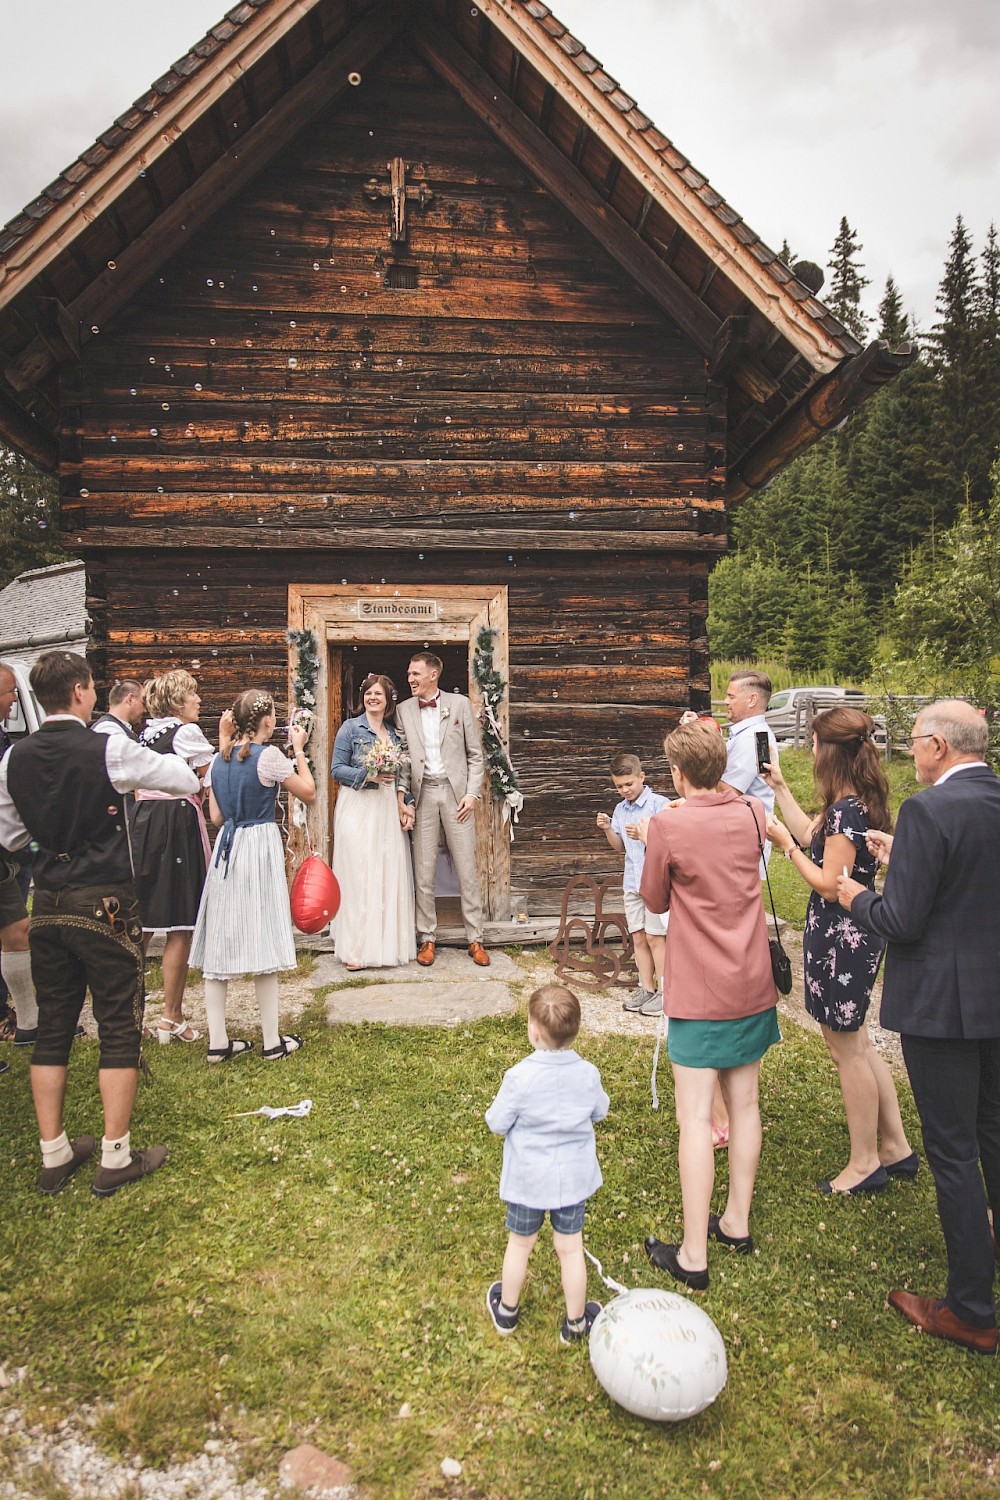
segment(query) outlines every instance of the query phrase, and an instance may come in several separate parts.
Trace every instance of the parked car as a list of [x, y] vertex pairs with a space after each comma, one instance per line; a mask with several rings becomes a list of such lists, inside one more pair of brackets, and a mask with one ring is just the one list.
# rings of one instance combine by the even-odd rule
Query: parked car
[[[809, 699], [814, 714], [841, 705], [855, 707], [867, 712], [869, 702], [865, 695], [858, 690], [829, 685], [811, 685], [780, 690], [773, 694], [765, 717], [778, 744], [808, 746], [805, 736]], [[873, 738], [880, 755], [887, 756], [887, 736], [885, 716], [877, 712], [873, 717], [875, 726]]]
[[17, 696], [14, 700], [8, 717], [3, 722], [3, 728], [14, 741], [37, 729], [47, 716], [36, 698], [28, 680], [28, 673], [20, 663], [13, 662], [8, 664], [13, 673], [17, 690]]
[[810, 685], [783, 689], [773, 692], [765, 718], [778, 744], [793, 742], [797, 728], [800, 734], [804, 731], [806, 704], [806, 699], [812, 699], [814, 710], [821, 711], [846, 701], [858, 707], [864, 707], [864, 696], [859, 691], [833, 685]]

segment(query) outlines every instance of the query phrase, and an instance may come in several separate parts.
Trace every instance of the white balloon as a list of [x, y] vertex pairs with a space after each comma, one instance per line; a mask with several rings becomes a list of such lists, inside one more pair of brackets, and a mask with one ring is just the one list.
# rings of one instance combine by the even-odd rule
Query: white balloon
[[626, 1410], [643, 1418], [659, 1421], [679, 1421], [700, 1413], [718, 1397], [727, 1382], [727, 1360], [724, 1342], [713, 1320], [688, 1298], [660, 1289], [636, 1288], [618, 1296], [606, 1304], [592, 1326], [589, 1343], [590, 1359], [596, 1378], [609, 1396]]

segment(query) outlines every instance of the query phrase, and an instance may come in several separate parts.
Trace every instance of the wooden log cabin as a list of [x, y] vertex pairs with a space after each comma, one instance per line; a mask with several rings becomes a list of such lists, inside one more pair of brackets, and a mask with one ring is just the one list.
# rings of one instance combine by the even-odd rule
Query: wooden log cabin
[[[556, 911], [568, 874], [613, 875], [616, 861], [594, 830], [594, 811], [611, 803], [607, 761], [620, 748], [639, 751], [663, 785], [662, 736], [685, 706], [708, 707], [708, 571], [726, 547], [727, 510], [908, 363], [911, 351], [860, 346], [539, 0], [242, 0], [0, 234], [0, 435], [59, 479], [64, 545], [85, 563], [97, 684], [185, 665], [199, 678], [208, 726], [240, 689], [261, 683], [284, 697], [296, 665], [285, 632], [307, 628], [317, 641], [319, 713], [312, 750], [321, 773], [362, 674], [377, 668], [403, 686], [408, 654], [429, 644], [445, 658], [444, 687], [476, 692], [470, 669], [480, 627], [495, 630], [495, 663], [510, 681], [500, 718], [526, 802], [513, 845], [493, 799], [480, 812], [488, 916]], [[311, 828], [319, 850], [329, 850], [332, 800], [325, 773]]]

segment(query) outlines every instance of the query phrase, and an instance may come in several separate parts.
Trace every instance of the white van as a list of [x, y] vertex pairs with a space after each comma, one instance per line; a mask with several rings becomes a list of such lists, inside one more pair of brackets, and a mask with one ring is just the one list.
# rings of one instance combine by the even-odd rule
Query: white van
[[3, 722], [3, 727], [12, 740], [17, 740], [36, 730], [47, 716], [38, 702], [30, 685], [27, 670], [17, 663], [8, 663], [9, 668], [13, 673], [17, 689], [17, 695], [12, 704], [10, 712]]

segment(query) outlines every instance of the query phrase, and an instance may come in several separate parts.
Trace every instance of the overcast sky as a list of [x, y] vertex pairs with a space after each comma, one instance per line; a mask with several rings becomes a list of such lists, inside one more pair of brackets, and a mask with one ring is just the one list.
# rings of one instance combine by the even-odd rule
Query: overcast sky
[[[978, 253], [990, 222], [1000, 220], [1000, 108], [1000, 0], [555, 0], [551, 8], [758, 233], [777, 250], [786, 237], [796, 255], [826, 263], [841, 215], [846, 215], [861, 239], [873, 312], [890, 271], [920, 326], [933, 323], [936, 291], [956, 215], [963, 214]], [[224, 0], [0, 0], [0, 223], [12, 217], [224, 14]]]

